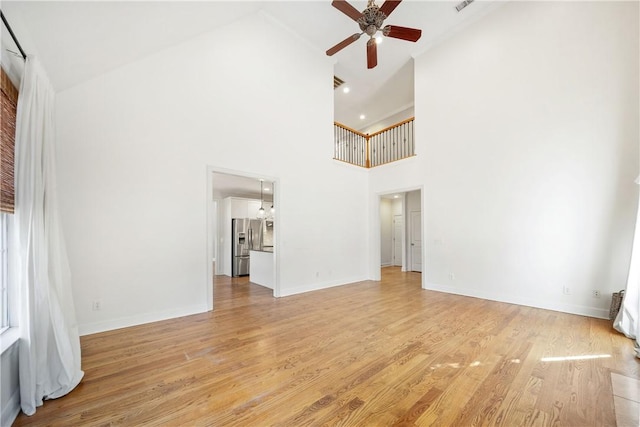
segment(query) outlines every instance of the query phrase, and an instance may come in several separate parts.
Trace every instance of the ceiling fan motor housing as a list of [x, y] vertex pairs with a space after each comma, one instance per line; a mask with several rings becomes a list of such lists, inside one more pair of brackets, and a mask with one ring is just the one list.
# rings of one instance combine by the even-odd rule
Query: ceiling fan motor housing
[[375, 4], [371, 4], [362, 12], [362, 17], [357, 20], [361, 30], [371, 37], [381, 28], [384, 20], [387, 16], [381, 12], [379, 7]]

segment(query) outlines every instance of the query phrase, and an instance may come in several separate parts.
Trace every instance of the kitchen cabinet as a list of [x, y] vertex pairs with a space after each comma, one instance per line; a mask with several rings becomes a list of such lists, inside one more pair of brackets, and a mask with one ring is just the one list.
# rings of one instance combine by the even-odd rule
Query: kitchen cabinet
[[[251, 199], [234, 198], [230, 197], [231, 198], [224, 199], [229, 201], [231, 218], [257, 218], [257, 214], [259, 209], [261, 205], [261, 200]], [[264, 202], [264, 206], [265, 210], [271, 207], [270, 203], [267, 207], [267, 202]]]
[[248, 201], [245, 199], [229, 198], [231, 218], [248, 218]]
[[[248, 218], [257, 218], [257, 214], [261, 204], [260, 200], [248, 200], [247, 203]], [[266, 203], [263, 205], [266, 211], [266, 208], [267, 210]]]
[[273, 252], [255, 251], [251, 250], [250, 253], [250, 282], [272, 289], [274, 288], [273, 283], [274, 279], [273, 256]]

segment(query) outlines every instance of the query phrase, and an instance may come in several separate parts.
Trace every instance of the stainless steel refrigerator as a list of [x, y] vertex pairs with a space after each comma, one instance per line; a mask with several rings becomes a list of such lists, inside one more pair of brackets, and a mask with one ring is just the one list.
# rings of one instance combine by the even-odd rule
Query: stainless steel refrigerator
[[232, 276], [235, 277], [249, 275], [250, 261], [249, 250], [261, 250], [262, 228], [262, 221], [257, 219], [241, 218], [236, 218], [232, 220]]

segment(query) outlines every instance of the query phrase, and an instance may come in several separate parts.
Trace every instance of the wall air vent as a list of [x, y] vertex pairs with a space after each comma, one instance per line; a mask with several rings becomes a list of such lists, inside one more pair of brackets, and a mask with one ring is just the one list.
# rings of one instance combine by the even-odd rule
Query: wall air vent
[[464, 0], [464, 1], [460, 3], [456, 6], [456, 10], [459, 12], [473, 2], [475, 0]]
[[334, 89], [335, 89], [341, 85], [344, 84], [344, 81], [338, 77], [336, 76], [334, 76]]

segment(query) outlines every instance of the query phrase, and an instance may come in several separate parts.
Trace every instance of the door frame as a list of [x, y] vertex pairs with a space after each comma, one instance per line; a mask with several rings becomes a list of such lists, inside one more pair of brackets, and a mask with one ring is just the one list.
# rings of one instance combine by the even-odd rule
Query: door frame
[[[273, 193], [273, 204], [279, 209], [280, 205], [280, 179], [276, 177], [251, 172], [228, 169], [211, 165], [206, 165], [206, 192], [205, 196], [206, 216], [206, 280], [205, 284], [206, 288], [207, 306], [208, 311], [212, 311], [215, 307], [214, 282], [214, 275], [212, 263], [213, 255], [213, 245], [218, 243], [213, 241], [213, 230], [216, 224], [213, 224], [213, 217], [214, 203], [213, 198], [214, 182], [213, 173], [227, 174], [241, 176], [256, 179], [264, 179], [273, 182], [275, 185]], [[279, 254], [280, 230], [281, 226], [279, 221], [274, 221], [273, 241], [274, 247], [273, 257], [274, 269], [273, 267], [274, 274], [273, 281], [274, 285], [273, 292], [273, 297], [280, 297], [280, 271]]]
[[[416, 245], [413, 244], [413, 237], [415, 225], [413, 214], [416, 213], [421, 213], [418, 217], [420, 224], [420, 230], [422, 229], [422, 211], [412, 210], [408, 212], [409, 222], [406, 229], [408, 238], [407, 241], [408, 256], [407, 271], [417, 272], [414, 268], [414, 263], [415, 263], [413, 250], [412, 247]], [[420, 254], [421, 254], [420, 258], [422, 258], [423, 243], [422, 240], [422, 231], [420, 231]], [[422, 272], [422, 259], [420, 259], [420, 272]]]
[[421, 232], [422, 242], [422, 249], [421, 253], [422, 265], [421, 285], [422, 289], [427, 289], [426, 282], [426, 274], [428, 266], [426, 262], [425, 237], [426, 229], [424, 187], [423, 185], [417, 185], [391, 190], [372, 192], [370, 196], [370, 201], [371, 205], [370, 214], [371, 225], [370, 232], [371, 243], [370, 252], [370, 271], [369, 275], [372, 281], [381, 281], [381, 229], [380, 206], [380, 200], [382, 196], [397, 194], [401, 194], [404, 198], [402, 213], [405, 225], [405, 243], [403, 247], [404, 254], [403, 259], [403, 272], [409, 267], [407, 258], [406, 237], [407, 218], [408, 214], [406, 199], [406, 193], [413, 191], [420, 191], [420, 207], [422, 226]]
[[[398, 266], [396, 263], [396, 258], [400, 259], [400, 266], [402, 270], [404, 264], [403, 253], [404, 244], [405, 232], [404, 232], [406, 228], [404, 222], [404, 216], [401, 214], [397, 215], [393, 215], [392, 236], [393, 234], [392, 258], [392, 266]], [[396, 230], [395, 223], [396, 217], [400, 217], [402, 224], [400, 239], [400, 252], [398, 255], [396, 252], [396, 245], [395, 241], [396, 237]]]

